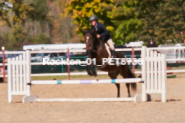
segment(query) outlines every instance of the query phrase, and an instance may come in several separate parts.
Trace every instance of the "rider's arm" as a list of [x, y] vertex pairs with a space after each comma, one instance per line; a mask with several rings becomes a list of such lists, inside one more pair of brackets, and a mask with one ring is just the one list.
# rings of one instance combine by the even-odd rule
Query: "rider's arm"
[[109, 35], [109, 33], [106, 28], [102, 23], [100, 27], [102, 31], [102, 34], [101, 32], [100, 37], [103, 37]]

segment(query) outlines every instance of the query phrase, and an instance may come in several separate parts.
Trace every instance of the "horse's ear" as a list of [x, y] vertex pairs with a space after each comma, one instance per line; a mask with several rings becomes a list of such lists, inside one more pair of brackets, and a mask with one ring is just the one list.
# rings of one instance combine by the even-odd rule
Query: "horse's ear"
[[94, 35], [96, 32], [97, 31], [93, 28], [92, 27], [91, 31]]
[[82, 31], [83, 33], [83, 35], [87, 34], [88, 30], [89, 29], [86, 29]]

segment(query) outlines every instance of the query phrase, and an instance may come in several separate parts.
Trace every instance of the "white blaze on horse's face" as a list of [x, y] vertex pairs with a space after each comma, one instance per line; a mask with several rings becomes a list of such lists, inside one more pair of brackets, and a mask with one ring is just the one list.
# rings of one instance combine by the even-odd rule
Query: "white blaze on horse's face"
[[86, 40], [87, 44], [88, 43], [89, 37], [87, 35]]

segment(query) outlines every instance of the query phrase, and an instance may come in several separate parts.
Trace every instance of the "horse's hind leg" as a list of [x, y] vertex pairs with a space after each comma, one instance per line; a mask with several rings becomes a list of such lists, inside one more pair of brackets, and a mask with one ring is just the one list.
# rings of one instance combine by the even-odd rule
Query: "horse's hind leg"
[[130, 88], [129, 90], [130, 84], [131, 83], [126, 83], [126, 85], [128, 93], [128, 97], [131, 97], [130, 92]]
[[[121, 65], [120, 75], [124, 78], [135, 78], [135, 76], [131, 71], [128, 66], [129, 65], [123, 65], [122, 67]], [[126, 85], [128, 93], [128, 97], [131, 97], [130, 90], [130, 84], [132, 89], [134, 92], [136, 89], [136, 83], [126, 83]]]
[[[108, 72], [109, 77], [112, 79], [116, 79], [119, 73], [119, 71], [115, 71], [117, 72]], [[116, 83], [117, 91], [117, 97], [120, 97], [120, 84], [118, 83]]]

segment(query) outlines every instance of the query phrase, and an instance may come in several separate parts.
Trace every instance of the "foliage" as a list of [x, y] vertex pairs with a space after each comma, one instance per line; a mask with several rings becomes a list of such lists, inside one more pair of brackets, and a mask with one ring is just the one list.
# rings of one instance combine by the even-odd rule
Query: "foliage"
[[[9, 26], [14, 25], [17, 23], [25, 24], [23, 23], [27, 22], [25, 21], [30, 19], [34, 20], [45, 21], [48, 19], [48, 14], [49, 10], [47, 6], [47, 1], [45, 0], [13, 0], [4, 0], [0, 5], [1, 9], [0, 10], [0, 17], [2, 20], [6, 20], [6, 21]], [[11, 16], [7, 15], [10, 14]], [[6, 1], [6, 5], [5, 2], [5, 1]]]
[[[22, 49], [22, 45], [28, 44], [51, 43], [51, 38], [43, 32], [47, 31], [45, 26], [49, 24], [46, 23], [50, 23], [50, 19], [48, 15], [49, 11], [49, 9], [47, 5], [47, 1], [43, 0], [35, 0], [37, 1], [31, 0], [6, 0], [0, 4], [0, 16], [1, 26], [5, 26], [1, 29], [5, 29], [10, 32], [3, 32], [3, 30], [0, 31], [2, 31], [4, 35], [1, 35], [1, 40], [0, 38], [1, 45], [7, 46], [6, 47], [6, 49]], [[40, 24], [37, 23], [40, 27], [33, 25], [32, 27], [31, 23], [36, 24], [36, 21], [40, 23]], [[7, 28], [5, 27], [8, 26]]]
[[0, 17], [1, 25], [0, 26], [3, 26], [7, 24], [10, 25], [9, 23], [8, 16], [7, 17], [8, 13], [8, 12], [6, 8], [9, 6], [4, 3], [6, 2], [1, 2], [0, 5]]
[[21, 44], [22, 44], [25, 38], [25, 32], [22, 25], [18, 24], [17, 24], [15, 25], [14, 25], [11, 31], [12, 36], [11, 37], [11, 43], [10, 43], [14, 49], [19, 49]]
[[150, 37], [154, 37], [154, 40], [159, 44], [168, 43], [167, 41], [171, 40], [171, 44], [172, 43], [182, 42], [184, 39], [184, 34], [185, 27], [184, 23], [185, 21], [185, 17], [184, 15], [185, 11], [184, 9], [185, 5], [184, 0], [169, 1], [163, 0], [124, 0], [116, 9], [111, 12], [114, 16], [115, 21], [118, 25], [116, 29], [116, 37], [121, 40], [123, 40], [127, 42], [131, 41], [142, 40], [146, 43], [149, 41]]
[[23, 45], [34, 44], [47, 44], [51, 43], [51, 39], [46, 34], [42, 33], [37, 34], [36, 36], [32, 37], [26, 34], [25, 29], [24, 31], [23, 25], [17, 24], [12, 27], [11, 32], [7, 33], [2, 37], [1, 38], [3, 39], [0, 39], [0, 44], [6, 47], [7, 50], [18, 50], [22, 49]]
[[34, 44], [50, 44], [51, 43], [51, 39], [45, 34], [43, 33], [41, 33], [39, 34], [33, 38]]
[[[185, 0], [174, 0], [176, 1], [168, 0], [1, 0], [0, 5], [0, 44], [6, 46], [6, 49], [22, 49], [22, 45], [28, 44], [51, 43], [58, 43], [79, 42], [82, 38], [82, 31], [86, 28], [90, 28], [89, 17], [94, 14], [98, 16], [100, 22], [104, 23], [108, 30], [110, 31], [114, 41], [117, 44], [123, 44], [127, 43], [131, 41], [137, 41], [142, 40], [146, 45], [152, 36], [156, 44], [184, 42], [185, 40]], [[67, 5], [65, 5], [67, 1]], [[78, 37], [77, 32], [79, 35]]]
[[112, 31], [113, 38], [117, 44], [121, 44], [126, 43], [132, 41], [136, 41], [141, 40], [145, 41], [145, 45], [149, 41], [150, 37], [154, 37], [155, 41], [159, 44], [168, 42], [166, 41], [171, 39], [172, 43], [176, 42], [182, 42], [184, 39], [185, 28], [184, 27], [185, 15], [184, 17], [185, 9], [184, 11], [185, 5], [184, 0], [169, 1], [163, 0], [115, 0], [111, 1], [103, 0], [72, 0], [68, 3], [66, 13], [71, 15], [74, 20], [75, 24], [79, 27], [77, 30], [80, 35], [84, 28], [89, 27], [88, 19], [91, 14], [97, 14], [100, 18], [106, 25], [108, 29]]
[[49, 19], [48, 15], [49, 11], [49, 7], [47, 7], [47, 0], [34, 0], [30, 2], [30, 5], [33, 9], [29, 11], [28, 10], [28, 15], [30, 19], [34, 20], [43, 21], [47, 21]]
[[23, 1], [25, 0], [4, 0], [1, 4], [1, 6], [0, 13], [4, 13], [0, 15], [0, 17], [3, 21], [4, 19], [6, 23], [10, 26], [13, 24], [13, 25], [17, 23], [23, 23], [27, 20], [25, 19], [28, 19], [28, 12], [33, 10], [34, 8], [28, 4]]
[[[156, 37], [156, 41], [157, 40], [164, 43], [168, 40], [172, 40], [172, 43], [180, 43], [183, 41], [184, 37], [185, 25], [184, 26], [185, 20], [185, 14], [184, 16], [185, 11], [184, 6], [185, 8], [185, 1], [183, 0], [169, 1], [165, 1], [163, 0], [162, 2], [161, 0], [156, 8], [155, 13], [154, 11], [155, 15], [153, 15], [153, 23], [151, 23], [153, 28], [153, 36]], [[157, 10], [158, 13], [156, 13]]]
[[99, 21], [104, 23], [109, 31], [113, 31], [114, 29], [114, 25], [111, 20], [112, 17], [108, 15], [109, 7], [113, 4], [112, 0], [71, 0], [67, 5], [67, 6], [65, 10], [65, 15], [63, 14], [60, 15], [63, 17], [69, 15], [74, 19], [74, 22], [77, 26], [76, 30], [78, 33], [78, 34], [82, 35], [83, 30], [87, 28], [90, 28], [89, 18], [90, 16], [95, 14], [96, 15], [99, 17]]

